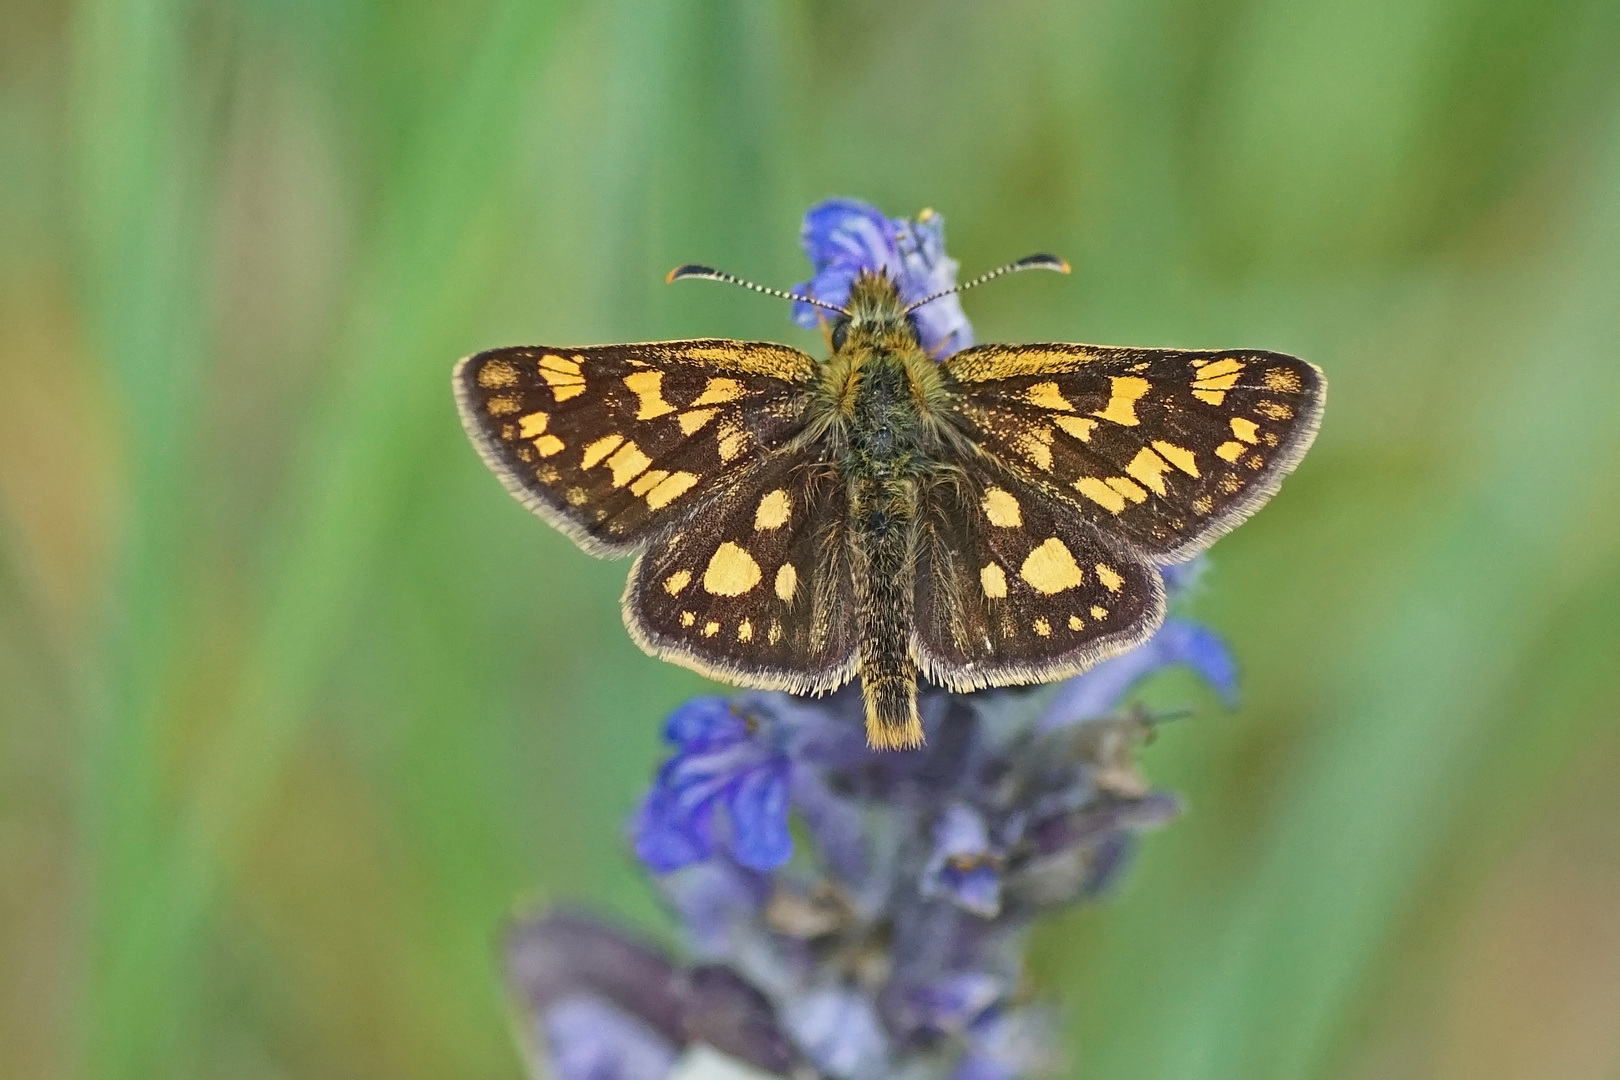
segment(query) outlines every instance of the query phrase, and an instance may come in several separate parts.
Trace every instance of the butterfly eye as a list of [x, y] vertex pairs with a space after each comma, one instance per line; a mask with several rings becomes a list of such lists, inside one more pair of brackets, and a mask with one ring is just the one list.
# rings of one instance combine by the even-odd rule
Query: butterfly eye
[[834, 351], [842, 350], [846, 341], [850, 323], [849, 318], [840, 318], [833, 326], [831, 333], [831, 344]]

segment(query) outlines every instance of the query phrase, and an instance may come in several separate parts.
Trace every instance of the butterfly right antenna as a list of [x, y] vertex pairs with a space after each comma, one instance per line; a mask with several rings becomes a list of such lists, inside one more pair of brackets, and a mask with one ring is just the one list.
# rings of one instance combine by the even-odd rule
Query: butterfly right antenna
[[904, 312], [908, 314], [929, 303], [942, 298], [974, 287], [1006, 274], [1033, 269], [1043, 269], [1068, 274], [1072, 270], [1067, 261], [1051, 254], [1042, 253], [1029, 256], [998, 268], [969, 281], [930, 295], [908, 306]]

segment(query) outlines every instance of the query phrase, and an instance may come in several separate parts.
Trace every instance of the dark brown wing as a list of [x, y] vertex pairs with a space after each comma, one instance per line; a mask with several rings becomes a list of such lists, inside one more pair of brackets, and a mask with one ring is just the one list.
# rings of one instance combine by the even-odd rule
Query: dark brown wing
[[452, 379], [463, 424], [485, 461], [519, 500], [595, 555], [630, 553], [693, 511], [714, 492], [791, 439], [802, 427], [807, 402], [804, 384], [814, 376], [814, 361], [800, 351], [782, 345], [712, 339], [577, 348], [519, 347], [496, 349], [471, 356], [458, 363]]
[[854, 675], [857, 644], [846, 539], [846, 495], [836, 470], [792, 448], [752, 468], [720, 492], [701, 513], [691, 517], [637, 560], [625, 589], [624, 617], [633, 637], [646, 651], [722, 680], [799, 693], [816, 693], [841, 685]]
[[914, 652], [927, 678], [955, 691], [1062, 679], [1141, 642], [1162, 622], [1165, 606], [1164, 586], [1156, 568], [1140, 556], [1105, 541], [1084, 517], [1008, 472], [981, 464], [927, 490], [917, 564]]
[[1161, 563], [1187, 559], [1260, 508], [1312, 444], [1325, 398], [1325, 382], [1318, 368], [1297, 358], [1270, 352], [1153, 350], [1053, 344], [979, 346], [955, 354], [944, 363], [967, 436], [1026, 482], [1074, 508], [1105, 536], [1122, 540]]

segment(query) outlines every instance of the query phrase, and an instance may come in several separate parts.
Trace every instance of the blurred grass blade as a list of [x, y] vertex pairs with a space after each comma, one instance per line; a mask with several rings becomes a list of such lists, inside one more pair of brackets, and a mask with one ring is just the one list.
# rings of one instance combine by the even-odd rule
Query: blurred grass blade
[[95, 891], [88, 907], [91, 952], [87, 1015], [89, 1073], [125, 1057], [119, 1034], [128, 1022], [129, 995], [117, 991], [118, 950], [149, 929], [128, 919], [162, 859], [159, 773], [165, 706], [171, 695], [186, 546], [184, 532], [193, 480], [203, 334], [202, 284], [205, 219], [189, 210], [210, 201], [198, 124], [188, 111], [183, 42], [187, 4], [86, 0], [77, 11], [75, 88], [80, 288], [92, 343], [103, 359], [121, 404], [123, 489], [121, 550], [98, 678], [82, 692], [89, 706], [84, 831]]
[[[267, 551], [274, 564], [262, 599], [262, 623], [248, 655], [236, 702], [186, 804], [178, 834], [169, 844], [150, 834], [133, 839], [140, 851], [139, 883], [107, 908], [109, 922], [97, 934], [109, 954], [93, 988], [95, 1026], [87, 1072], [94, 1077], [157, 1075], [173, 1049], [171, 1036], [194, 999], [198, 944], [209, 903], [270, 790], [370, 575], [379, 542], [398, 513], [435, 411], [444, 408], [447, 346], [480, 276], [466, 264], [490, 230], [513, 140], [553, 8], [525, 0], [507, 0], [492, 12], [478, 51], [417, 127], [374, 229], [347, 331], [337, 350], [332, 392], [311, 432]], [[178, 47], [179, 11], [160, 27], [167, 50], [141, 70], [145, 78], [171, 80], [182, 67]], [[117, 763], [131, 785], [159, 783], [154, 771], [127, 760]], [[118, 819], [99, 813], [90, 828], [103, 836], [120, 828]], [[146, 26], [108, 33], [118, 41], [145, 42]], [[128, 706], [120, 701], [110, 723], [131, 723]], [[147, 91], [114, 86], [107, 95], [143, 97]], [[119, 263], [118, 274], [140, 277], [139, 264]], [[121, 214], [141, 220], [139, 201]], [[115, 858], [124, 858], [129, 841], [121, 836]]]

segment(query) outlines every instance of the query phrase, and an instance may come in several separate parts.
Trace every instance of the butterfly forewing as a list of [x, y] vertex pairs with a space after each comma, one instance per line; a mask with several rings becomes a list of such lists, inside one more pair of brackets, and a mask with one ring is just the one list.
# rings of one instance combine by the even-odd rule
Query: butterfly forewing
[[982, 346], [955, 354], [944, 365], [955, 382], [957, 410], [971, 439], [1028, 482], [1079, 511], [1099, 529], [1162, 561], [1186, 558], [1247, 517], [1267, 499], [1308, 448], [1321, 414], [1324, 384], [1315, 366], [1290, 356], [1270, 352], [1150, 350], [1055, 344]]
[[632, 571], [625, 593], [626, 622], [642, 648], [714, 677], [800, 693], [820, 692], [840, 685], [853, 675], [856, 649], [851, 578], [847, 554], [845, 488], [836, 468], [792, 447], [747, 470], [698, 513], [642, 555]]
[[953, 484], [932, 486], [924, 500], [927, 508], [919, 538], [916, 589], [916, 653], [927, 676], [936, 683], [961, 692], [986, 686], [1047, 680], [1071, 674], [1141, 641], [1162, 619], [1165, 601], [1161, 579], [1155, 567], [1109, 543], [1070, 507], [982, 461]]
[[556, 525], [590, 552], [609, 555], [633, 550], [689, 514], [728, 482], [791, 438], [804, 426], [806, 405], [804, 383], [814, 375], [814, 361], [802, 352], [782, 345], [721, 340], [698, 340], [577, 348], [519, 347], [492, 350], [466, 358], [455, 369], [454, 383], [463, 422], [487, 463], [525, 505]]

